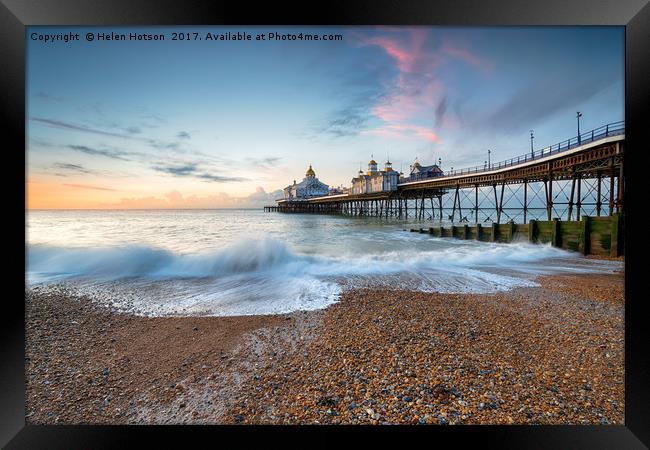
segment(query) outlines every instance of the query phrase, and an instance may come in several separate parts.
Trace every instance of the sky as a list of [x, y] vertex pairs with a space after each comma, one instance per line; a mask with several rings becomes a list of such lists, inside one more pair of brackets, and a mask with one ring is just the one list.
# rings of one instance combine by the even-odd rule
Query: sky
[[[389, 157], [394, 169], [406, 172], [416, 157], [422, 165], [441, 161], [442, 171], [484, 164], [490, 148], [492, 163], [529, 152], [531, 128], [536, 150], [577, 135], [576, 111], [582, 112], [580, 127], [583, 132], [624, 118], [624, 27], [227, 27], [29, 27], [27, 33], [27, 208], [39, 209], [110, 208], [197, 208], [256, 207], [273, 203], [282, 188], [303, 178], [310, 163], [320, 180], [332, 186], [348, 186], [361, 167], [364, 171], [371, 156], [382, 165]], [[164, 33], [165, 41], [84, 39], [87, 33]], [[341, 35], [341, 40], [268, 40], [268, 33]], [[215, 36], [229, 32], [251, 34], [252, 40], [206, 40], [207, 32]], [[37, 36], [79, 32], [80, 40], [47, 42]], [[171, 40], [173, 32], [188, 33], [202, 40]], [[267, 40], [255, 40], [263, 33]]]

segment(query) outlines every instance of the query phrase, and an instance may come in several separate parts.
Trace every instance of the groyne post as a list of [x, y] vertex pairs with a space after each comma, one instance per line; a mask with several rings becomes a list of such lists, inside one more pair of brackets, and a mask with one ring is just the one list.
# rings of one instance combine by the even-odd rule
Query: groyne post
[[617, 257], [621, 255], [621, 230], [622, 216], [618, 213], [613, 213], [611, 219], [610, 256]]
[[560, 223], [559, 218], [554, 218], [551, 223], [551, 245], [555, 247], [560, 247], [561, 243]]
[[585, 255], [609, 255], [613, 257], [618, 257], [624, 254], [624, 216], [620, 213], [615, 213], [608, 217], [599, 217], [581, 216], [581, 221], [562, 221], [558, 218], [548, 221], [528, 220], [527, 229], [520, 229], [521, 225], [511, 223], [499, 224], [494, 221], [491, 225], [491, 236], [485, 236], [485, 229], [479, 222], [475, 225], [452, 226], [447, 232], [443, 226], [415, 229], [411, 227], [410, 232], [427, 233], [437, 237], [450, 237], [460, 239], [475, 239], [476, 241], [511, 242], [516, 231], [527, 233], [528, 241], [532, 243], [551, 243], [552, 246], [573, 251], [577, 251]]
[[584, 255], [588, 255], [590, 251], [590, 217], [588, 216], [583, 216], [581, 222], [581, 228], [579, 240], [578, 250]]
[[529, 242], [533, 243], [536, 242], [536, 229], [537, 221], [533, 219], [531, 219], [528, 223], [528, 238]]

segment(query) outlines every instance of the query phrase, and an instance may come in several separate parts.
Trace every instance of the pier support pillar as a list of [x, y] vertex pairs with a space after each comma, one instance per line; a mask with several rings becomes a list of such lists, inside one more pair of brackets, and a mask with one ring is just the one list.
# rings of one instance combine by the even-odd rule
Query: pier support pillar
[[583, 216], [581, 222], [581, 230], [580, 234], [578, 250], [585, 255], [588, 255], [590, 251], [590, 217], [586, 216]]
[[482, 226], [480, 223], [477, 223], [476, 226], [476, 235], [475, 239], [479, 242], [482, 238], [483, 237]]
[[491, 240], [492, 242], [496, 242], [497, 240], [498, 228], [499, 230], [498, 225], [496, 222], [492, 222], [492, 231]]
[[470, 238], [469, 237], [469, 227], [466, 223], [463, 228], [464, 228], [463, 238], [466, 239]]

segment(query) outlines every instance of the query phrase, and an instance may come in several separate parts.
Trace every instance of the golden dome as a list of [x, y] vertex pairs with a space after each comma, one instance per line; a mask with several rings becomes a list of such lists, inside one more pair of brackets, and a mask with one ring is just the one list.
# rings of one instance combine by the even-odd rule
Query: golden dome
[[315, 173], [313, 169], [312, 168], [311, 163], [306, 173], [306, 176], [310, 176], [314, 177], [315, 175]]
[[377, 165], [377, 162], [373, 159], [371, 159], [368, 164], [371, 165]]
[[413, 165], [413, 167], [421, 167], [420, 163], [416, 160]]

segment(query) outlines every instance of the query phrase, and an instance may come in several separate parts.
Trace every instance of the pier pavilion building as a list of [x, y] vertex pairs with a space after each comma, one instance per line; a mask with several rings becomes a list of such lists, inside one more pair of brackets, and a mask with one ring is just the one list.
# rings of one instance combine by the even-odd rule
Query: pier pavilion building
[[284, 199], [292, 201], [295, 200], [300, 200], [328, 195], [329, 191], [329, 186], [319, 180], [316, 176], [315, 172], [310, 163], [310, 165], [302, 181], [298, 183], [294, 180], [293, 184], [286, 187], [283, 190]]
[[414, 163], [410, 167], [410, 172], [408, 181], [417, 181], [438, 176], [442, 176], [443, 172], [438, 165], [433, 164], [428, 166], [422, 166], [416, 158]]
[[352, 194], [363, 194], [379, 192], [392, 191], [397, 190], [397, 185], [399, 181], [400, 173], [392, 169], [392, 163], [388, 160], [385, 162], [383, 171], [379, 171], [377, 167], [377, 162], [372, 158], [368, 164], [368, 171], [364, 174], [360, 169], [358, 176], [352, 179]]

